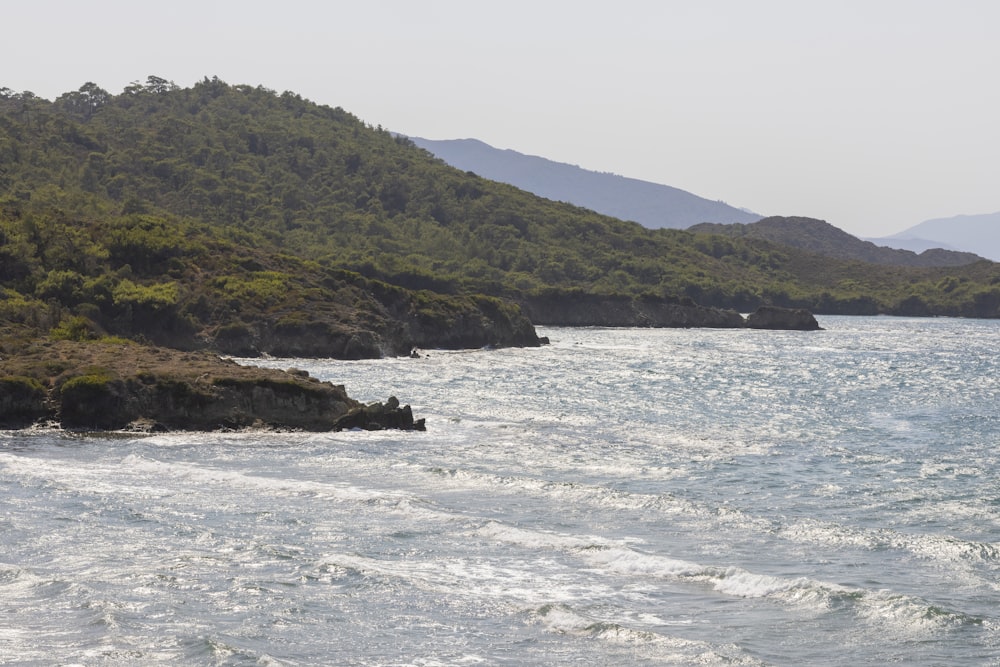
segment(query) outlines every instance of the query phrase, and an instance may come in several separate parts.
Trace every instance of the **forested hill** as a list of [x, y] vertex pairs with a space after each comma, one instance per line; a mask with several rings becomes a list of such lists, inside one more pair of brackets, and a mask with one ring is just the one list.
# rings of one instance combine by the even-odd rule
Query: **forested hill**
[[293, 354], [338, 345], [342, 356], [370, 355], [384, 345], [396, 351], [407, 342], [464, 346], [495, 337], [499, 343], [531, 340], [522, 316], [506, 299], [523, 303], [573, 301], [578, 295], [631, 296], [648, 300], [689, 301], [749, 311], [764, 303], [806, 307], [818, 312], [1000, 315], [1000, 269], [990, 262], [943, 270], [887, 267], [831, 259], [763, 241], [651, 229], [537, 196], [452, 168], [407, 140], [366, 124], [343, 109], [314, 104], [296, 94], [208, 79], [186, 89], [154, 76], [113, 95], [90, 83], [50, 101], [0, 88], [0, 326], [53, 330], [64, 336], [115, 334], [146, 337], [180, 346], [200, 339], [228, 349]]
[[794, 247], [834, 258], [897, 266], [928, 267], [965, 266], [985, 259], [970, 252], [961, 252], [939, 248], [929, 249], [919, 253], [877, 245], [872, 242], [859, 239], [821, 220], [802, 217], [769, 217], [750, 224], [719, 224], [705, 223], [692, 226], [689, 231], [698, 233], [719, 234], [737, 238], [754, 238]]

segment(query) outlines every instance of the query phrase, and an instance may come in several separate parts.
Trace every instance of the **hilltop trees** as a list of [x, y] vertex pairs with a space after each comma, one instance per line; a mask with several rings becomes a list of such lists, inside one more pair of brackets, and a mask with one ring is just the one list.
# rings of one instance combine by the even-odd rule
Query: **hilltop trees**
[[54, 106], [64, 111], [68, 115], [87, 122], [93, 115], [97, 111], [111, 100], [111, 94], [91, 82], [86, 82], [79, 90], [63, 94], [55, 100]]

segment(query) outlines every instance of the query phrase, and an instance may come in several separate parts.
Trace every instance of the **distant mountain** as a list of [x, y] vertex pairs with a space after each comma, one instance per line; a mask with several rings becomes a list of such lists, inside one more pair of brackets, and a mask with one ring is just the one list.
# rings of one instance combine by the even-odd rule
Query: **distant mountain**
[[509, 184], [545, 198], [569, 203], [621, 219], [637, 222], [648, 228], [669, 228], [682, 229], [701, 222], [732, 223], [749, 223], [761, 219], [760, 215], [730, 206], [722, 202], [709, 200], [680, 189], [608, 173], [589, 171], [579, 167], [509, 150], [498, 149], [476, 139], [434, 140], [410, 137], [413, 142], [450, 165], [464, 171], [471, 171], [484, 178]]
[[877, 246], [873, 243], [859, 239], [824, 221], [803, 217], [769, 217], [754, 223], [725, 225], [715, 224], [701, 224], [693, 226], [688, 230], [697, 233], [709, 233], [741, 238], [755, 238], [801, 249], [837, 259], [855, 260], [884, 265], [922, 267], [946, 267], [967, 265], [984, 259], [976, 254], [942, 249], [929, 249], [919, 254], [910, 251]]
[[914, 242], [928, 241], [935, 244], [977, 253], [994, 261], [1000, 261], [1000, 212], [990, 214], [964, 215], [928, 220], [895, 235], [873, 240], [878, 243], [883, 243], [892, 247], [908, 247]]

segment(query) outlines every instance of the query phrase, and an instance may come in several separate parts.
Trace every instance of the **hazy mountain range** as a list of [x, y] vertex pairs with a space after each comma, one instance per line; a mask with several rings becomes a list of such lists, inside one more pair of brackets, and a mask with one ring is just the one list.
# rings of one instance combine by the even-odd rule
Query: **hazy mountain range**
[[[548, 199], [566, 202], [621, 219], [635, 221], [648, 228], [670, 228], [685, 229], [704, 223], [750, 225], [725, 232], [719, 229], [712, 231], [733, 236], [761, 238], [814, 251], [822, 248], [831, 256], [879, 263], [915, 266], [950, 266], [967, 263], [983, 257], [1000, 262], [1000, 213], [929, 220], [892, 236], [860, 239], [829, 225], [798, 224], [810, 218], [781, 218], [782, 224], [751, 225], [764, 216], [717, 201], [712, 201], [677, 188], [607, 173], [586, 170], [576, 166], [494, 147], [475, 139], [433, 140], [411, 137], [413, 142], [452, 166], [492, 180], [503, 182]], [[925, 253], [936, 248], [942, 251]]]
[[452, 166], [488, 179], [505, 183], [551, 200], [566, 202], [624, 220], [635, 221], [650, 229], [667, 228], [683, 229], [700, 222], [731, 223], [751, 223], [763, 216], [716, 201], [712, 201], [677, 188], [612, 174], [592, 171], [575, 166], [517, 152], [495, 148], [477, 139], [433, 140], [411, 137], [412, 141]]
[[917, 251], [930, 247], [940, 247], [971, 252], [995, 261], [1000, 261], [1000, 212], [990, 214], [964, 215], [928, 220], [891, 236], [881, 238], [867, 239], [877, 244]]

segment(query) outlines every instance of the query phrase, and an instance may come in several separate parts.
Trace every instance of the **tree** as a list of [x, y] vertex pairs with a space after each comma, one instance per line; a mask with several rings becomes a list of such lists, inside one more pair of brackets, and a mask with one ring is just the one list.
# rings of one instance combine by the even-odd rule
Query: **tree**
[[56, 99], [55, 105], [72, 115], [88, 121], [96, 111], [110, 101], [111, 97], [109, 93], [92, 82], [87, 82], [77, 91], [66, 93]]
[[150, 92], [156, 94], [178, 90], [179, 88], [175, 83], [154, 75], [149, 75], [147, 79], [145, 88]]

